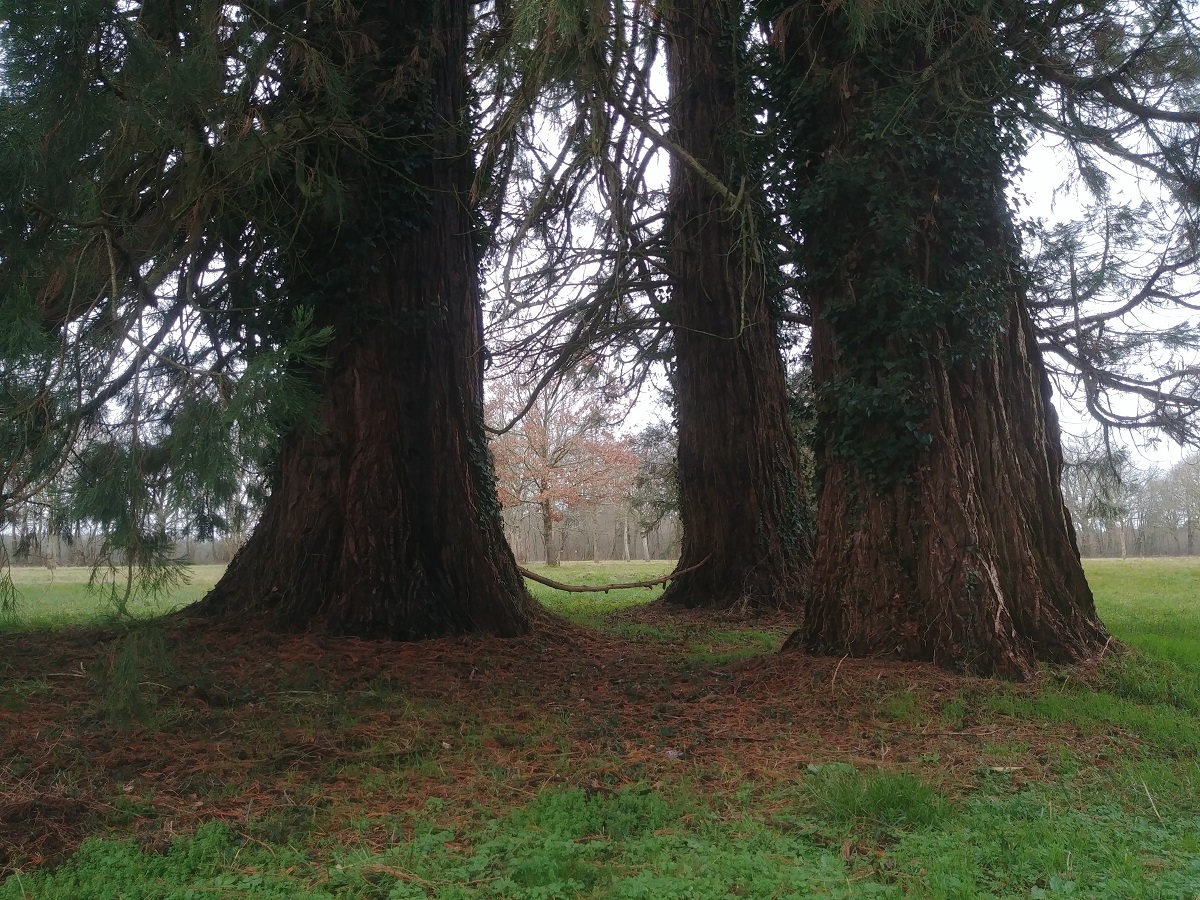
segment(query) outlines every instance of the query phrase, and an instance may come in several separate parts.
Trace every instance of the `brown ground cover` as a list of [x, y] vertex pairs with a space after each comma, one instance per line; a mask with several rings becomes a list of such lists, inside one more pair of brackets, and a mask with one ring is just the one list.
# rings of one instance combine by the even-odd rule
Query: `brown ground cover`
[[[215, 818], [254, 841], [277, 843], [295, 834], [380, 848], [403, 837], [408, 815], [440, 799], [443, 818], [465, 820], [523, 803], [545, 785], [559, 782], [605, 792], [633, 782], [660, 784], [683, 778], [714, 797], [750, 786], [768, 818], [775, 798], [802, 778], [807, 766], [837, 761], [918, 771], [951, 795], [972, 785], [990, 766], [1002, 767], [1018, 781], [1045, 777], [1050, 745], [1069, 743], [1076, 752], [1103, 758], [1105, 741], [1067, 726], [1033, 723], [982, 712], [976, 700], [998, 686], [923, 665], [770, 654], [717, 665], [688, 647], [688, 628], [728, 634], [746, 626], [703, 612], [678, 613], [653, 605], [616, 616], [635, 636], [623, 637], [548, 618], [532, 633], [516, 641], [478, 637], [400, 644], [210, 626], [180, 619], [161, 624], [167, 655], [144, 664], [136, 679], [134, 719], [113, 715], [134, 682], [121, 682], [123, 635], [111, 630], [0, 635], [0, 879], [13, 870], [62, 858], [90, 834], [118, 832], [156, 847]], [[777, 618], [752, 623], [783, 641], [789, 623]]]

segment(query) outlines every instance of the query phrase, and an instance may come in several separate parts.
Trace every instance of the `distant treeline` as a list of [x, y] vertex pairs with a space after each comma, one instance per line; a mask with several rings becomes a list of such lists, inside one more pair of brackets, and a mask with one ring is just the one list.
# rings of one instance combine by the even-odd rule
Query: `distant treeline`
[[1200, 454], [1194, 454], [1167, 469], [1138, 467], [1124, 448], [1110, 452], [1098, 439], [1068, 443], [1063, 478], [1063, 492], [1074, 522], [1081, 554], [1086, 557], [1169, 556], [1195, 555], [1200, 553]]
[[[674, 559], [678, 556], [682, 534], [677, 514], [668, 513], [647, 531], [642, 531], [636, 516], [616, 503], [605, 503], [593, 510], [584, 510], [567, 514], [555, 530], [554, 540], [558, 543], [559, 559], [563, 561], [592, 560], [639, 560]], [[506, 509], [504, 514], [506, 535], [519, 562], [545, 562], [546, 554], [541, 517], [529, 505]]]
[[[18, 567], [42, 567], [50, 569], [61, 567], [89, 567], [111, 561], [118, 565], [123, 564], [123, 556], [119, 550], [109, 555], [105, 548], [104, 536], [97, 530], [86, 531], [82, 529], [69, 535], [57, 535], [30, 531], [21, 533], [11, 528], [0, 534], [0, 545], [10, 565]], [[241, 542], [232, 538], [218, 537], [204, 541], [185, 538], [175, 543], [175, 557], [195, 565], [228, 564]]]

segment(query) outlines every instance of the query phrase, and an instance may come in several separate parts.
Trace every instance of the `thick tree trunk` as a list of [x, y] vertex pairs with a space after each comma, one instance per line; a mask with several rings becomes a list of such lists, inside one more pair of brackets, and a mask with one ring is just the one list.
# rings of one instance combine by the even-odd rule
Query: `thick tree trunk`
[[739, 5], [728, 0], [679, 0], [668, 6], [668, 68], [672, 93], [672, 138], [729, 190], [724, 192], [687, 162], [672, 158], [669, 263], [673, 287], [670, 307], [676, 365], [674, 382], [679, 444], [678, 469], [683, 537], [678, 570], [696, 569], [671, 581], [664, 594], [667, 601], [689, 606], [770, 608], [801, 603], [810, 551], [804, 484], [795, 438], [789, 421], [785, 376], [767, 284], [758, 209], [749, 186], [756, 183], [745, 162], [746, 148], [738, 145], [752, 130], [743, 117]]
[[[333, 324], [335, 336], [319, 379], [318, 428], [299, 429], [284, 442], [271, 495], [255, 531], [201, 606], [202, 612], [231, 618], [263, 612], [282, 625], [370, 637], [414, 639], [479, 630], [511, 635], [524, 630], [532, 606], [504, 536], [482, 417], [482, 329], [476, 255], [468, 195], [472, 176], [469, 149], [460, 124], [466, 105], [464, 58], [468, 8], [465, 0], [402, 3], [365, 0], [357, 5], [364, 42], [353, 44], [362, 106], [380, 132], [408, 128], [415, 108], [419, 142], [382, 141], [372, 151], [408, 162], [398, 177], [382, 173], [390, 198], [357, 186], [344, 220], [334, 228], [313, 227], [316, 237], [298, 269], [297, 284], [310, 287], [319, 323]], [[399, 63], [406, 60], [408, 78], [427, 77], [407, 95], [395, 88]], [[420, 199], [397, 201], [415, 182]], [[345, 168], [368, 165], [356, 157]]]
[[[1029, 318], [1015, 302], [1004, 338], [986, 359], [947, 366], [931, 360], [926, 369], [936, 408], [926, 424], [933, 443], [920, 457], [911, 479], [880, 495], [844, 460], [825, 452], [814, 579], [801, 640], [812, 652], [927, 660], [978, 673], [1028, 677], [1039, 659], [1073, 663], [1092, 654], [1106, 639], [1082, 568], [1070, 519], [1058, 488], [1061, 463], [1057, 423]], [[818, 383], [835, 376], [837, 352], [832, 331], [819, 319], [814, 331], [814, 373]]]
[[818, 414], [820, 482], [816, 558], [804, 626], [788, 643], [821, 653], [926, 660], [975, 673], [1027, 677], [1040, 659], [1069, 662], [1089, 657], [1105, 643], [1060, 487], [1061, 451], [1049, 384], [1027, 311], [1003, 189], [1004, 158], [1014, 144], [1002, 109], [961, 100], [962, 84], [978, 97], [1002, 96], [1004, 65], [973, 5], [934, 23], [898, 21], [863, 44], [840, 8], [812, 6], [813, 21], [793, 20], [789, 47], [795, 48], [798, 168], [809, 186], [795, 216], [805, 235], [804, 262], [813, 322], [812, 355]]

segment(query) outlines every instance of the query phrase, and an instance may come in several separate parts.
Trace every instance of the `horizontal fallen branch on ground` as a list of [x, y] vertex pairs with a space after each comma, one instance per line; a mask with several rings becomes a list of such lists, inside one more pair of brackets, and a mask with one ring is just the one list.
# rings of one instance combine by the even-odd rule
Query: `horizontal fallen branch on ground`
[[711, 554], [699, 563], [685, 569], [673, 572], [659, 578], [645, 581], [590, 586], [565, 584], [542, 576], [518, 565], [518, 570], [523, 576], [542, 584], [556, 589], [568, 592], [608, 592], [612, 590], [648, 587], [659, 585], [700, 568], [709, 560]]

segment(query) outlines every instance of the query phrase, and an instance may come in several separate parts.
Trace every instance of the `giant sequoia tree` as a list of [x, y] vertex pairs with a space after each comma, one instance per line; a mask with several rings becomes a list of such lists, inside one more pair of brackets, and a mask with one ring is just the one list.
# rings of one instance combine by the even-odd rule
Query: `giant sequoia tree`
[[[777, 330], [778, 273], [763, 213], [762, 179], [751, 88], [746, 9], [739, 0], [678, 0], [658, 6], [615, 1], [565, 7], [537, 2], [496, 6], [496, 43], [508, 39], [495, 70], [497, 128], [489, 148], [495, 171], [525, 170], [504, 182], [512, 239], [503, 262], [501, 319], [517, 338], [497, 355], [537, 358], [546, 379], [605, 346], [634, 383], [657, 361], [669, 365], [679, 441], [677, 473], [685, 525], [680, 564], [665, 598], [683, 605], [764, 608], [799, 604], [810, 550], [807, 490], [791, 425]], [[670, 97], [658, 96], [657, 66], [665, 47]], [[665, 158], [670, 159], [670, 188], [665, 194], [660, 183]]]
[[1013, 63], [1000, 44], [991, 6], [954, 2], [931, 4], [929, 17], [880, 18], [863, 34], [845, 9], [801, 5], [780, 19], [775, 41], [786, 57], [797, 193], [789, 207], [803, 236], [804, 280], [813, 318], [813, 372], [817, 395], [821, 484], [815, 570], [803, 631], [794, 638], [816, 652], [926, 659], [979, 672], [1027, 676], [1039, 658], [1071, 662], [1088, 657], [1106, 640], [1079, 559], [1073, 528], [1059, 492], [1061, 455], [1050, 390], [1029, 316], [1018, 247], [1006, 206], [1004, 174], [1022, 146], [1018, 137], [1022, 98]]
[[57, 4], [5, 3], [2, 190], [3, 398], [5, 420], [0, 502], [20, 501], [53, 479], [68, 480], [80, 513], [118, 530], [127, 559], [149, 569], [166, 542], [140, 504], [138, 484], [149, 473], [174, 481], [210, 512], [236, 481], [229, 471], [256, 452], [273, 485], [256, 530], [201, 608], [214, 615], [265, 614], [286, 625], [403, 639], [480, 629], [512, 634], [525, 626], [528, 598], [502, 534], [482, 418], [482, 346], [465, 66], [469, 6], [465, 0], [368, 0], [312, 3], [73, 0]]
[[741, 4], [732, 0], [676, 0], [668, 4], [664, 24], [671, 89], [670, 122], [676, 152], [672, 158], [666, 265], [672, 285], [669, 313], [675, 362], [674, 394], [678, 432], [678, 476], [684, 533], [678, 569], [687, 571], [670, 583], [663, 597], [684, 605], [772, 607], [800, 604], [811, 551], [804, 496], [808, 493], [788, 412], [787, 388], [776, 325], [778, 297], [772, 303], [773, 265], [761, 222], [760, 174], [752, 166], [753, 123], [748, 119], [746, 46]]

